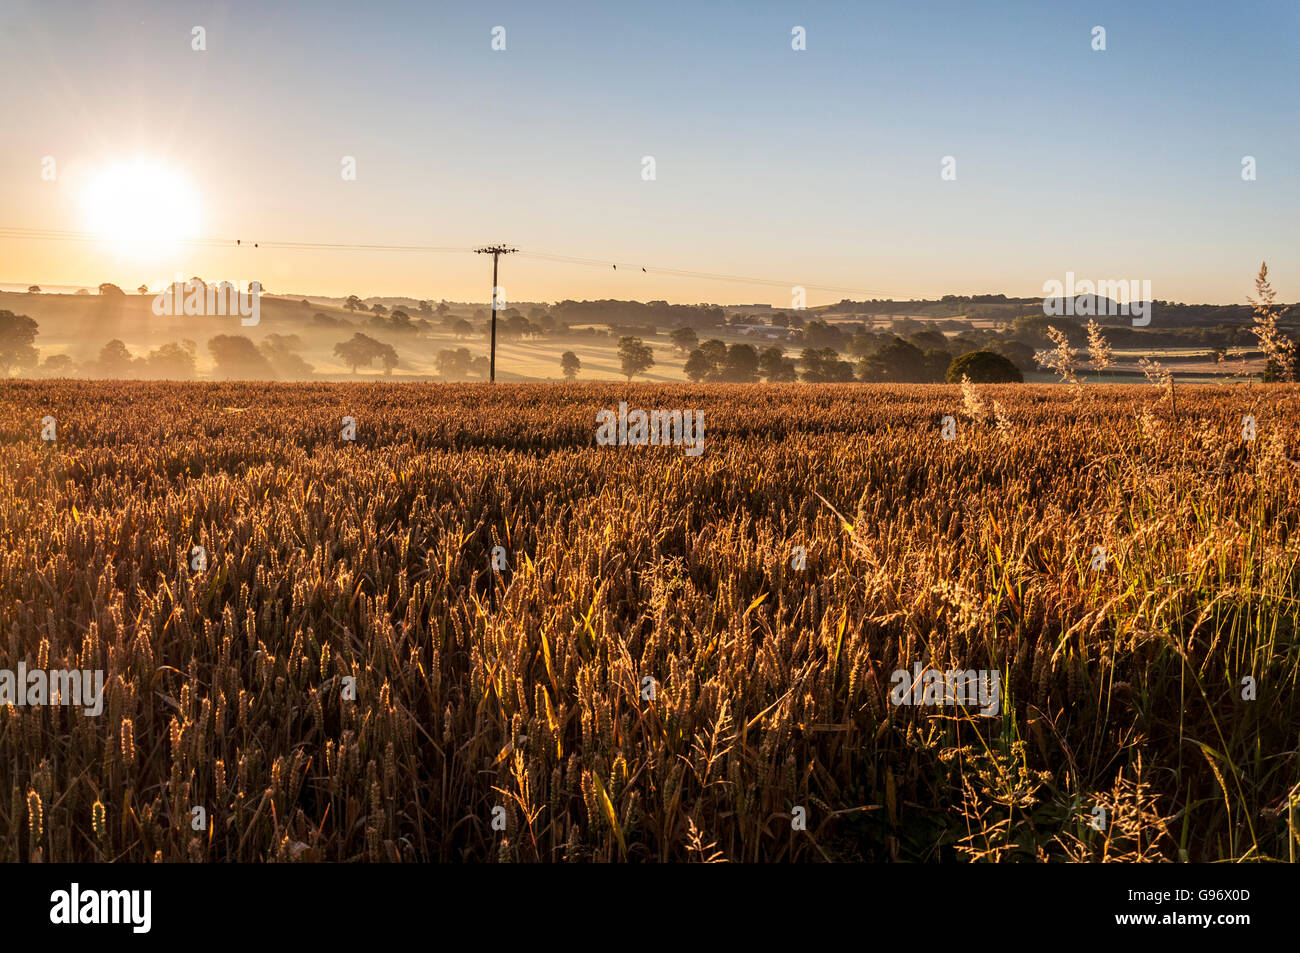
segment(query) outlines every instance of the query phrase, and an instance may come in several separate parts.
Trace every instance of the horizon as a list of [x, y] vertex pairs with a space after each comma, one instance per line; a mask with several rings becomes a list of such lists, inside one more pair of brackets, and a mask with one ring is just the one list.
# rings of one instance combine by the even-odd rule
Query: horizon
[[[796, 309], [769, 301], [668, 301], [669, 304], [730, 309], [756, 308], [771, 309], [773, 313], [803, 310], [814, 311], [832, 308], [844, 301], [907, 304], [939, 303], [949, 296], [963, 299], [1004, 296], [1008, 303], [1029, 303], [1042, 300], [1060, 300], [1086, 298], [1107, 299], [1103, 294], [1080, 294], [1062, 296], [1013, 295], [995, 291], [961, 295], [947, 294], [929, 298], [903, 299], [842, 299], [809, 306], [805, 309]], [[98, 287], [104, 281], [89, 284], [47, 285], [37, 282], [0, 282], [0, 294], [27, 294], [29, 286], [39, 287], [41, 295], [101, 296]], [[436, 296], [427, 297], [396, 293], [390, 294], [357, 295], [362, 302], [408, 301], [414, 304], [425, 301], [435, 304], [443, 301], [450, 306], [490, 307], [490, 299], [455, 299]], [[344, 301], [348, 295], [327, 295], [298, 291], [263, 291], [261, 296], [289, 301], [308, 300], [314, 303]], [[569, 299], [580, 303], [606, 300], [643, 304], [665, 299], [608, 299], [561, 298], [557, 299], [525, 299], [507, 302], [507, 308], [553, 305]], [[1157, 298], [1152, 296], [1151, 303], [1189, 307], [1230, 307], [1235, 305], [1248, 306], [1244, 301], [1220, 303]], [[160, 287], [151, 287], [145, 294], [151, 296], [167, 291], [171, 282]], [[1300, 303], [1278, 300], [1276, 305], [1284, 311]], [[142, 297], [137, 290], [118, 286], [128, 296]]]
[[[1300, 140], [1286, 69], [1300, 10], [1276, 0], [1257, 0], [1223, 19], [1213, 4], [1065, 4], [1046, 11], [1028, 1], [980, 11], [952, 2], [877, 11], [763, 3], [745, 14], [673, 4], [610, 11], [584, 1], [563, 18], [514, 2], [484, 12], [377, 3], [361, 18], [340, 2], [270, 9], [246, 2], [158, 11], [146, 3], [44, 5], [16, 0], [0, 16], [0, 72], [9, 88], [30, 90], [0, 105], [9, 141], [0, 163], [6, 193], [0, 235], [4, 285], [70, 286], [157, 284], [176, 272], [304, 289], [303, 296], [489, 301], [491, 263], [469, 251], [486, 239], [507, 239], [522, 251], [501, 261], [506, 301], [605, 300], [762, 303], [789, 309], [797, 285], [811, 308], [847, 299], [936, 300], [947, 294], [1033, 297], [1068, 271], [1094, 279], [1150, 279], [1155, 300], [1243, 304], [1261, 260], [1271, 260], [1279, 299], [1300, 301], [1299, 242], [1288, 213], [1300, 205]], [[1077, 138], [1043, 138], [1042, 129], [1081, 130]], [[1105, 27], [1105, 50], [1093, 50], [1095, 24]], [[803, 27], [806, 49], [793, 50], [793, 28]], [[504, 26], [504, 49], [493, 49], [495, 27]], [[1247, 156], [1258, 176], [1242, 177]]]

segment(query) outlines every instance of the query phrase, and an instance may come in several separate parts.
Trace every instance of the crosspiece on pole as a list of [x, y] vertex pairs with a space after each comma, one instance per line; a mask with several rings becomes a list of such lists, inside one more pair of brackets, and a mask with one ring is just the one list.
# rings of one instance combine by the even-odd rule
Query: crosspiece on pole
[[497, 321], [498, 299], [497, 291], [499, 287], [498, 278], [498, 260], [501, 255], [515, 253], [518, 249], [498, 244], [475, 249], [477, 254], [491, 254], [493, 258], [493, 273], [492, 292], [490, 301], [491, 317], [491, 336], [490, 381], [495, 382], [496, 331]]

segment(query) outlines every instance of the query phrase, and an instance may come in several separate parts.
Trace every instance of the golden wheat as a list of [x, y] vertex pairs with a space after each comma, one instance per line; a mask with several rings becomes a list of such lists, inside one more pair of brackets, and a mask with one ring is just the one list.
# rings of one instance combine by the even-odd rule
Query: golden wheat
[[[1072, 389], [1034, 386], [421, 386], [6, 382], [1, 390], [0, 663], [104, 670], [103, 715], [57, 706], [0, 708], [0, 758], [10, 769], [11, 800], [0, 808], [0, 856], [7, 860], [669, 860], [1218, 859], [1290, 858], [1296, 834], [1300, 587], [1298, 387], [1180, 388], [1176, 415], [1143, 387], [1089, 387], [1086, 407]], [[1001, 671], [1004, 704], [998, 716], [891, 705], [890, 672], [917, 664]], [[619, 403], [704, 410], [707, 451], [595, 446], [595, 412]], [[962, 418], [953, 441], [940, 438], [943, 417]], [[1242, 439], [1242, 415], [1257, 419], [1259, 440]], [[57, 442], [40, 440], [44, 417], [57, 419]], [[341, 440], [342, 417], [356, 418], [356, 441]], [[1103, 830], [1088, 822], [1096, 806], [1110, 814]]]

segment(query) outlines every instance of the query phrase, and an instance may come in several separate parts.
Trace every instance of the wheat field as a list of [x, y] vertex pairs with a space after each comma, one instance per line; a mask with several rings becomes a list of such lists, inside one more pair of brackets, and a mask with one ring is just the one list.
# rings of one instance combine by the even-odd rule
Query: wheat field
[[[904, 861], [1293, 860], [1300, 843], [1300, 711], [1294, 694], [1300, 663], [1300, 386], [1180, 387], [1172, 397], [1148, 386], [607, 385], [201, 384], [7, 381], [0, 386], [0, 667], [103, 669], [103, 711], [0, 705], [0, 754], [10, 790], [0, 793], [0, 859], [11, 861]], [[1000, 672], [1003, 702], [997, 714], [891, 704], [891, 673], [916, 665]], [[705, 451], [596, 445], [596, 413], [618, 405], [703, 411]]]

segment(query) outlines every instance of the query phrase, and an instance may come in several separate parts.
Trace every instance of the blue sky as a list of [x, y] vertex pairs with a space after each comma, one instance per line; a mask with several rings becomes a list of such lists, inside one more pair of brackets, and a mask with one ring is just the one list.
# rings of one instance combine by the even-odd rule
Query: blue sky
[[[1070, 269], [1084, 278], [1150, 278], [1156, 298], [1214, 302], [1243, 301], [1260, 260], [1267, 258], [1281, 297], [1300, 300], [1298, 49], [1300, 5], [1294, 2], [1006, 3], [172, 3], [7, 1], [0, 15], [0, 79], [11, 94], [0, 101], [0, 226], [78, 230], [84, 211], [77, 183], [100, 165], [135, 155], [163, 160], [194, 184], [204, 237], [465, 246], [503, 239], [531, 251], [649, 265], [648, 273], [519, 257], [509, 262], [508, 296], [517, 300], [606, 297], [789, 303], [785, 287], [655, 274], [658, 267], [803, 283], [812, 303], [844, 297], [821, 286], [904, 296], [994, 292], [1033, 295]], [[271, 290], [485, 298], [482, 262], [466, 255], [280, 250], [256, 256], [194, 245], [141, 256], [108, 244], [0, 239], [0, 281], [138, 284], [182, 270], [237, 279], [255, 273]], [[45, 155], [60, 159], [58, 180], [39, 179]], [[806, 27], [807, 51], [791, 50], [791, 27]], [[1258, 180], [1241, 181], [1244, 155], [1257, 158]], [[357, 158], [356, 182], [339, 176], [343, 155]], [[641, 156], [655, 156], [657, 179], [642, 181]], [[505, 26], [507, 50], [491, 50], [491, 29]], [[192, 26], [206, 29], [207, 50], [191, 50]], [[1106, 27], [1106, 51], [1091, 50], [1091, 29]], [[940, 161], [956, 158], [956, 181], [940, 180]]]

